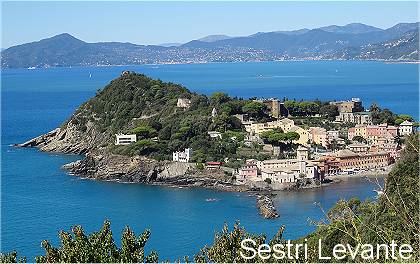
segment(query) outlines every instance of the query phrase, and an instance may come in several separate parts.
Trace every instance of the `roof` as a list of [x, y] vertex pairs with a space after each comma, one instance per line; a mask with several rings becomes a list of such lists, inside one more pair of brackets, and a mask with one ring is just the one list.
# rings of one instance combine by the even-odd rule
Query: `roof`
[[356, 112], [353, 114], [364, 115], [370, 115], [373, 113], [365, 111], [363, 112]]
[[341, 150], [336, 153], [335, 152], [335, 156], [340, 158], [345, 157], [350, 157], [357, 156], [359, 155], [354, 152], [346, 149], [342, 150]]
[[352, 148], [359, 147], [370, 147], [366, 144], [360, 143], [353, 143], [347, 146], [350, 148], [351, 148], [354, 147]]
[[294, 125], [294, 121], [288, 118], [284, 118], [280, 120], [278, 120], [278, 122], [285, 123], [293, 123]]
[[289, 130], [289, 132], [297, 132], [295, 131], [302, 129], [300, 127], [296, 126], [292, 126]]
[[402, 126], [411, 126], [414, 124], [411, 122], [406, 120], [406, 121], [403, 122], [399, 125]]
[[302, 150], [303, 150], [307, 151], [308, 149], [308, 148], [301, 145], [299, 145], [299, 148], [298, 146], [297, 151]]
[[206, 165], [220, 165], [223, 163], [221, 162], [206, 162]]

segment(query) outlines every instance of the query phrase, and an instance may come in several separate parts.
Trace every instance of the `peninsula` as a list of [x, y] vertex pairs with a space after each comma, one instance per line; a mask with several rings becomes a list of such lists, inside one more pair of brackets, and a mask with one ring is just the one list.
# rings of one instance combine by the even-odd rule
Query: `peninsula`
[[406, 136], [413, 133], [417, 125], [411, 116], [395, 114], [374, 104], [366, 110], [359, 98], [334, 102], [281, 100], [273, 98], [231, 98], [226, 94], [218, 92], [210, 96], [193, 93], [183, 86], [152, 79], [142, 74], [125, 71], [118, 78], [112, 81], [92, 98], [80, 106], [68, 120], [54, 130], [16, 146], [25, 147], [36, 147], [43, 151], [85, 155], [83, 159], [63, 166], [70, 174], [91, 179], [120, 182], [210, 188], [229, 191], [245, 191], [270, 192], [274, 190], [308, 188], [320, 186], [330, 176], [350, 175], [358, 173], [384, 173], [398, 158]]

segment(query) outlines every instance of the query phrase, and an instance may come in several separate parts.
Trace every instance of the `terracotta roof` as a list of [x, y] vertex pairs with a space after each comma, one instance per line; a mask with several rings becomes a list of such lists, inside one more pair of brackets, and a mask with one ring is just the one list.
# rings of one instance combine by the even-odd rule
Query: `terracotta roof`
[[335, 154], [336, 157], [350, 157], [357, 156], [359, 155], [354, 152], [346, 149], [343, 150], [341, 150], [336, 153]]

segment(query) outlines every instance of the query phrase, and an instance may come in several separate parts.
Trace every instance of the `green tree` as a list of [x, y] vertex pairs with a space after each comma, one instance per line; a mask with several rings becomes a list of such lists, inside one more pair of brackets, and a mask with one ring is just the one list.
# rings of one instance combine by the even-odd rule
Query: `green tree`
[[212, 94], [210, 98], [213, 105], [219, 105], [227, 102], [231, 99], [230, 98], [226, 93], [220, 92], [216, 92]]
[[242, 111], [252, 117], [260, 117], [264, 115], [267, 110], [267, 106], [265, 104], [258, 102], [254, 101], [250, 101], [252, 102], [247, 103], [242, 107]]
[[84, 263], [123, 262], [141, 262], [154, 263], [158, 261], [158, 254], [153, 250], [149, 255], [145, 255], [144, 247], [150, 236], [150, 230], [145, 230], [138, 238], [128, 226], [124, 230], [121, 239], [121, 249], [115, 245], [109, 221], [105, 221], [103, 226], [99, 232], [95, 232], [86, 236], [81, 226], [76, 226], [72, 228], [71, 233], [63, 231], [59, 232], [61, 246], [57, 248], [53, 246], [46, 240], [42, 241], [42, 245], [45, 250], [45, 255], [36, 257], [36, 262], [41, 263], [57, 263], [61, 262], [72, 263], [80, 262]]

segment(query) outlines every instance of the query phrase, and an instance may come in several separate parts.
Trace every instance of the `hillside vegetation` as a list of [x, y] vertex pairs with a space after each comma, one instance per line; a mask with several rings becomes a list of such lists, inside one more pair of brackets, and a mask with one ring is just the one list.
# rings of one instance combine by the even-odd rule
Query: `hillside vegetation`
[[[97, 95], [82, 105], [68, 122], [76, 126], [79, 131], [87, 131], [88, 122], [93, 123], [97, 133], [102, 133], [108, 135], [108, 140], [102, 144], [107, 146], [111, 152], [126, 155], [141, 155], [150, 156], [158, 160], [171, 159], [172, 152], [186, 148], [192, 148], [194, 152], [194, 160], [200, 162], [207, 160], [221, 160], [236, 153], [237, 146], [243, 138], [243, 129], [239, 120], [232, 115], [244, 113], [254, 114], [254, 117], [260, 120], [268, 120], [269, 116], [264, 112], [265, 105], [247, 100], [232, 98], [223, 93], [216, 93], [209, 97], [191, 92], [186, 88], [176, 84], [151, 79], [142, 74], [128, 73], [114, 80], [102, 90], [98, 91]], [[137, 137], [137, 142], [128, 146], [114, 146], [115, 133], [135, 133]], [[178, 98], [186, 98], [191, 100], [191, 106], [187, 109], [176, 107]], [[222, 139], [211, 142], [207, 131], [218, 131], [224, 134]], [[213, 108], [217, 110], [217, 115], [212, 117]], [[231, 140], [234, 136], [239, 140]]]

